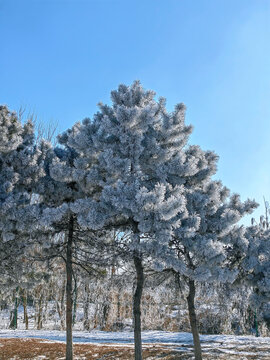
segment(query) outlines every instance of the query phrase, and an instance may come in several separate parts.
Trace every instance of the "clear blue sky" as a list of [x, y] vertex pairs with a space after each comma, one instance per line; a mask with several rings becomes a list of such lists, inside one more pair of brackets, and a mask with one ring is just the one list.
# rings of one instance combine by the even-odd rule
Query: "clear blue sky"
[[[99, 101], [110, 102], [110, 90], [115, 89], [119, 83], [129, 84], [135, 79], [140, 79], [144, 87], [154, 89], [159, 96], [167, 97], [169, 110], [178, 102], [184, 102], [187, 106], [187, 123], [192, 123], [195, 129], [190, 142], [215, 151], [220, 155], [218, 177], [234, 192], [238, 192], [243, 200], [250, 196], [261, 203], [263, 195], [270, 200], [270, 0], [121, 0], [55, 1], [0, 0], [0, 102], [8, 105], [11, 109], [18, 110], [21, 106], [34, 113], [42, 121], [58, 121], [62, 132], [75, 122], [93, 114], [97, 109], [96, 105]], [[263, 211], [262, 207], [254, 213], [256, 217]]]

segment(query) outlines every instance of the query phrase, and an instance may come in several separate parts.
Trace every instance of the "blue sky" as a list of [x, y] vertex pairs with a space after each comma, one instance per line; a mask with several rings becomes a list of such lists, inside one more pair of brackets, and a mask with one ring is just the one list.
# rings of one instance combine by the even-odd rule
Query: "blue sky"
[[[0, 0], [0, 33], [1, 37], [0, 58], [0, 101], [14, 110], [24, 107], [29, 112], [33, 112], [43, 122], [55, 121], [59, 122], [59, 131], [63, 131], [77, 121], [93, 115], [97, 109], [96, 105], [99, 101], [110, 102], [110, 91], [122, 83], [130, 84], [134, 79], [140, 79], [144, 87], [155, 90], [158, 96], [166, 96], [169, 110], [178, 102], [184, 102], [187, 107], [186, 122], [194, 124], [194, 132], [190, 140], [204, 149], [214, 150], [220, 157], [217, 176], [234, 192], [240, 193], [242, 200], [251, 197], [262, 203], [263, 195], [270, 200], [270, 11], [270, 0], [121, 0], [55, 1]], [[253, 214], [257, 217], [264, 211], [262, 207]]]

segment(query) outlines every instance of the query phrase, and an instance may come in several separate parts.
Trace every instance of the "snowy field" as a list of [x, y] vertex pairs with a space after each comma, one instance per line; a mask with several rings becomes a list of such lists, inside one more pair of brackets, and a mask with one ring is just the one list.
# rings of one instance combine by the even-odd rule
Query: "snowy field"
[[[270, 359], [270, 338], [265, 337], [241, 336], [219, 335], [202, 335], [201, 338], [203, 352], [206, 359], [242, 359], [240, 360], [249, 359], [265, 360]], [[152, 348], [156, 346], [161, 349], [167, 349], [179, 354], [179, 359], [192, 359], [192, 336], [188, 333], [179, 333], [156, 331], [146, 331], [142, 333], [143, 344], [145, 348]], [[109, 346], [126, 347], [131, 348], [133, 343], [133, 332], [109, 332], [95, 331], [89, 332], [75, 331], [73, 335], [74, 344], [90, 344], [107, 347]], [[27, 338], [48, 340], [57, 343], [61, 343], [65, 342], [65, 332], [61, 331], [39, 330], [41, 331], [5, 330], [0, 330], [0, 343], [3, 338], [12, 338], [25, 339]], [[117, 359], [117, 357], [109, 357], [109, 359]], [[177, 357], [172, 357], [172, 359], [177, 359]], [[156, 355], [153, 359], [158, 358]]]

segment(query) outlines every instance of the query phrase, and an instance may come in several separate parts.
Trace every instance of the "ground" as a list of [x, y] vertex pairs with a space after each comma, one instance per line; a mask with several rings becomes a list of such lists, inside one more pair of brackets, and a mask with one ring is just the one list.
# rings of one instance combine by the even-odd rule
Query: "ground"
[[[33, 360], [65, 360], [65, 352], [64, 333], [59, 331], [16, 331], [0, 330], [0, 360], [18, 360], [22, 359]], [[74, 360], [131, 360], [133, 356], [132, 333], [128, 332], [117, 333], [96, 331], [98, 332], [74, 332]], [[251, 336], [201, 335], [204, 360], [270, 360], [270, 338], [256, 338]], [[144, 360], [153, 360], [157, 359], [168, 360], [184, 360], [193, 359], [192, 350], [192, 343], [190, 334], [186, 333], [171, 333], [159, 331], [149, 331], [143, 333], [143, 356]]]

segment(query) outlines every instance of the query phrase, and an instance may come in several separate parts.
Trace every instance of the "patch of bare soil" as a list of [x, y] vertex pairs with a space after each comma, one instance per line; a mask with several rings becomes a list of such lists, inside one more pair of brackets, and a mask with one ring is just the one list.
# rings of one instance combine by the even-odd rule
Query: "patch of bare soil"
[[[41, 360], [45, 359], [54, 360], [65, 360], [65, 343], [57, 343], [45, 340], [37, 339], [18, 339], [10, 338], [8, 339], [0, 339], [0, 360], [18, 360], [22, 359], [26, 360]], [[115, 346], [103, 344], [102, 345], [82, 344], [74, 344], [74, 360], [89, 360], [132, 360], [134, 357], [134, 352], [132, 347], [122, 346]], [[158, 346], [152, 346], [148, 348], [145, 345], [143, 352], [144, 359], [151, 360], [157, 359], [168, 360], [174, 360], [179, 359], [179, 354], [176, 358], [177, 353], [169, 349], [165, 349], [157, 345]]]

